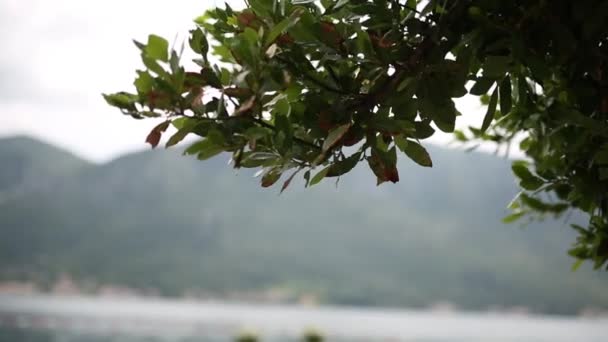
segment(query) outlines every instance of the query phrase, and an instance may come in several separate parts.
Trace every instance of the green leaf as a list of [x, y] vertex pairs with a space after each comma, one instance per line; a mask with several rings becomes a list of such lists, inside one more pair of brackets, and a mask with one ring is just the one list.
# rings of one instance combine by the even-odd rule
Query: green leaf
[[495, 82], [495, 80], [487, 77], [479, 77], [476, 82], [469, 92], [470, 94], [475, 95], [482, 95], [486, 94]]
[[323, 144], [322, 148], [323, 152], [327, 152], [329, 150], [335, 145], [336, 145], [339, 140], [345, 135], [351, 126], [350, 122], [349, 124], [342, 125], [329, 132], [329, 133]]
[[500, 91], [500, 109], [502, 115], [506, 115], [511, 112], [512, 104], [512, 94], [511, 81], [508, 75], [502, 80], [499, 87]]
[[201, 74], [203, 78], [204, 78], [207, 84], [212, 87], [218, 89], [222, 89], [223, 87], [220, 80], [213, 70], [213, 69], [206, 67], [201, 70]]
[[538, 189], [543, 185], [546, 183], [541, 179], [537, 177], [533, 176], [533, 178], [532, 178], [521, 180], [519, 184], [521, 188], [526, 189], [524, 190], [534, 191]]
[[187, 126], [188, 125], [192, 125], [191, 121], [192, 122], [197, 120], [187, 117], [183, 116], [185, 117], [180, 117], [172, 121], [171, 124], [178, 130], [179, 130]]
[[194, 19], [194, 22], [199, 25], [203, 26], [208, 20], [212, 18], [212, 11], [208, 11]]
[[195, 143], [189, 147], [184, 151], [184, 154], [189, 155], [196, 154], [199, 160], [205, 160], [210, 158], [224, 151], [224, 148], [220, 145], [216, 144], [212, 139], [207, 138]]
[[397, 93], [391, 100], [391, 111], [393, 112], [396, 119], [402, 119], [412, 121], [416, 118], [418, 111], [418, 104], [417, 99], [413, 98], [408, 98], [401, 95]]
[[526, 212], [520, 211], [522, 212], [518, 212], [510, 214], [502, 219], [502, 222], [506, 224], [509, 224], [514, 222], [518, 220], [526, 214]]
[[412, 136], [413, 138], [420, 139], [426, 139], [430, 137], [435, 133], [435, 129], [432, 128], [430, 120], [425, 120], [423, 121], [418, 121], [414, 123], [415, 132]]
[[205, 59], [209, 49], [209, 45], [204, 33], [200, 28], [190, 31], [190, 35], [189, 44], [193, 51], [203, 56]]
[[334, 5], [333, 9], [336, 10], [342, 7], [350, 2], [350, 0], [340, 0]]
[[273, 27], [271, 29], [266, 37], [264, 45], [266, 47], [270, 46], [279, 36], [285, 32], [299, 21], [302, 11], [296, 9], [289, 17], [284, 19]]
[[163, 38], [159, 36], [155, 35], [149, 35], [147, 44], [145, 48], [145, 52], [147, 56], [153, 59], [162, 61], [167, 63], [169, 56], [168, 51], [169, 45], [167, 41]]
[[310, 170], [308, 170], [304, 173], [303, 177], [305, 181], [305, 187], [307, 188], [309, 186], [311, 173]]
[[280, 157], [276, 154], [268, 152], [245, 152], [241, 160], [240, 166], [247, 168], [261, 167], [262, 166], [266, 167], [276, 165], [280, 161]]
[[458, 130], [455, 130], [453, 134], [456, 140], [462, 142], [466, 142], [469, 140], [466, 135], [462, 131]]
[[571, 271], [573, 272], [577, 271], [584, 262], [584, 259], [577, 259], [573, 264], [571, 267]]
[[258, 14], [265, 17], [269, 16], [272, 10], [272, 5], [273, 1], [271, 0], [248, 0], [248, 2], [251, 8], [252, 9]]
[[282, 143], [277, 143], [277, 145], [283, 145], [278, 147], [282, 148], [282, 152], [284, 152], [291, 147], [293, 140], [293, 130], [288, 116], [281, 114], [277, 114], [275, 118], [275, 126], [277, 131], [277, 135], [282, 137]]
[[358, 30], [356, 38], [357, 48], [359, 53], [362, 53], [368, 58], [375, 56], [374, 48], [368, 33], [362, 30]]
[[530, 90], [525, 76], [519, 76], [518, 79], [517, 90], [518, 88], [518, 105], [526, 104], [528, 100], [528, 95], [530, 92]]
[[259, 126], [255, 126], [247, 129], [244, 133], [244, 134], [248, 139], [252, 139], [256, 140], [262, 138], [263, 138], [269, 135], [271, 131], [269, 129]]
[[167, 142], [165, 147], [167, 148], [175, 145], [182, 141], [191, 131], [191, 127], [187, 127], [179, 130], [174, 134], [171, 136]]
[[428, 152], [423, 146], [412, 140], [405, 140], [395, 139], [398, 148], [403, 152], [412, 160], [418, 164], [425, 167], [432, 167], [433, 165], [432, 160]]
[[169, 73], [160, 65], [156, 59], [150, 57], [146, 54], [142, 52], [142, 61], [145, 66], [151, 71], [162, 77], [163, 79], [168, 80], [170, 77]]
[[119, 92], [114, 94], [103, 94], [104, 99], [109, 105], [125, 110], [136, 111], [135, 105], [140, 97], [136, 95], [124, 92]]
[[549, 208], [549, 206], [538, 199], [530, 196], [524, 193], [521, 193], [520, 198], [521, 202], [530, 208], [537, 211], [542, 212], [546, 212]]
[[608, 146], [604, 145], [606, 146], [601, 147], [603, 148], [594, 155], [594, 162], [601, 165], [608, 165]]
[[[182, 122], [178, 122], [177, 125], [181, 126], [167, 141], [166, 147], [170, 147], [176, 145], [186, 137], [198, 123], [198, 121], [190, 118], [186, 118], [187, 120]], [[177, 120], [172, 121], [173, 126], [177, 127], [175, 121]]]
[[530, 171], [524, 162], [514, 162], [511, 167], [513, 172], [521, 181], [520, 185], [524, 188], [528, 190], [536, 190], [545, 183], [544, 181], [530, 172]]
[[257, 46], [260, 39], [260, 38], [257, 31], [249, 27], [246, 27], [242, 34], [248, 44], [250, 49], [251, 49]]
[[361, 152], [352, 155], [338, 162], [334, 163], [330, 166], [328, 171], [325, 177], [337, 177], [347, 173], [351, 171], [358, 163], [361, 158]]
[[482, 68], [483, 68], [483, 72], [484, 76], [495, 78], [503, 77], [507, 70], [511, 61], [511, 57], [507, 56], [487, 56]]
[[153, 78], [148, 72], [139, 70], [137, 72], [138, 76], [134, 82], [134, 84], [137, 90], [138, 94], [142, 95], [146, 94], [152, 90], [154, 85], [154, 80]]
[[456, 116], [459, 114], [455, 107], [454, 102], [449, 98], [434, 97], [430, 98], [424, 98], [420, 103], [420, 110], [422, 117], [431, 118], [440, 130], [447, 133], [450, 133], [454, 131], [455, 127]]
[[378, 131], [385, 133], [394, 135], [401, 134], [413, 134], [415, 131], [415, 126], [410, 122], [405, 120], [401, 120], [393, 118], [385, 118], [379, 117], [371, 123], [372, 128]]
[[400, 83], [397, 87], [397, 92], [399, 93], [403, 91], [404, 89], [408, 88], [416, 83], [417, 79], [413, 77], [408, 77], [401, 81]]
[[498, 96], [498, 90], [496, 87], [491, 96], [487, 111], [482, 124], [481, 131], [482, 133], [486, 131], [489, 127], [494, 119], [495, 114], [497, 106]]
[[312, 186], [318, 183], [324, 178], [325, 178], [329, 171], [331, 167], [332, 166], [329, 166], [325, 168], [317, 173], [310, 181], [309, 186]]

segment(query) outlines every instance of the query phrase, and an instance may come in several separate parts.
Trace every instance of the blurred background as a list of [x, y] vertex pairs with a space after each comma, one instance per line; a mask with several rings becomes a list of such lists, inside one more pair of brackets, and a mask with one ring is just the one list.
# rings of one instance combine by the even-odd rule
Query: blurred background
[[[361, 166], [337, 184], [328, 180], [308, 190], [298, 183], [279, 196], [278, 189], [262, 190], [251, 172], [231, 170], [228, 155], [201, 162], [181, 156], [180, 149], [150, 151], [144, 144], [145, 136], [156, 123], [125, 118], [104, 103], [101, 93], [129, 87], [140, 59], [131, 39], [143, 40], [151, 32], [181, 43], [193, 26], [192, 19], [222, 1], [152, 1], [2, 0], [0, 6], [0, 158], [0, 341], [230, 341], [247, 330], [267, 341], [294, 341], [312, 328], [334, 341], [604, 341], [608, 331], [608, 276], [584, 266], [574, 273], [566, 251], [575, 237], [568, 224], [586, 220], [579, 215], [522, 224], [502, 225], [506, 206], [518, 191], [510, 171], [510, 159], [490, 153], [494, 147], [483, 145], [478, 153], [446, 148], [451, 136], [434, 137], [429, 147], [434, 163], [433, 169], [423, 169], [403, 157], [400, 184], [376, 186], [372, 174]], [[480, 125], [479, 104], [465, 100], [460, 102], [461, 126]], [[242, 1], [227, 1], [237, 9]]]

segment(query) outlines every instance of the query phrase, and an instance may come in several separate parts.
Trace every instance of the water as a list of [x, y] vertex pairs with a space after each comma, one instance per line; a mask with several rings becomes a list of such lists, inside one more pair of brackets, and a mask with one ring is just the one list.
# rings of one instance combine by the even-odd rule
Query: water
[[55, 333], [56, 341], [86, 341], [85, 335], [96, 341], [229, 341], [242, 330], [256, 331], [266, 341], [295, 341], [305, 330], [313, 328], [324, 333], [330, 341], [510, 341], [526, 342], [557, 341], [605, 341], [608, 334], [608, 319], [547, 316], [523, 316], [493, 313], [472, 313], [325, 307], [311, 308], [292, 306], [236, 304], [221, 302], [202, 302], [154, 299], [117, 299], [84, 297], [18, 296], [0, 295], [0, 325], [6, 335], [8, 331], [43, 331], [47, 334]]

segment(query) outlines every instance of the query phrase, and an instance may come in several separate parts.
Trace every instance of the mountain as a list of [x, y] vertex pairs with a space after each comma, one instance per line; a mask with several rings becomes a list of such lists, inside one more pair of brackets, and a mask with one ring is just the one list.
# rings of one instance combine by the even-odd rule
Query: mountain
[[67, 152], [60, 149], [25, 136], [6, 138], [0, 139], [0, 165], [4, 166], [0, 170], [0, 201], [17, 193], [30, 191], [37, 187], [45, 186], [52, 182], [59, 177], [64, 177], [85, 167], [89, 166], [89, 163]]
[[[402, 158], [400, 184], [376, 186], [364, 164], [338, 182], [327, 181], [307, 190], [297, 182], [279, 197], [278, 189], [261, 189], [248, 170], [232, 171], [225, 155], [203, 162], [181, 156], [178, 151], [149, 151], [127, 155], [105, 164], [65, 169], [66, 174], [44, 188], [36, 187], [0, 204], [0, 279], [30, 279], [47, 286], [63, 272], [71, 275], [84, 285], [115, 284], [142, 289], [157, 289], [164, 295], [175, 296], [193, 292], [224, 297], [239, 293], [282, 293], [291, 298], [313, 295], [330, 304], [404, 306], [420, 307], [447, 301], [465, 309], [525, 306], [539, 312], [573, 314], [586, 307], [608, 308], [608, 275], [584, 269], [572, 273], [566, 251], [575, 236], [563, 219], [529, 223], [526, 227], [500, 224], [506, 205], [517, 192], [509, 167], [509, 161], [480, 153], [469, 153], [430, 147], [435, 167], [426, 170]], [[41, 154], [32, 165], [60, 165], [74, 157], [60, 152], [51, 163]], [[26, 151], [52, 148], [28, 139], [26, 144], [39, 145]], [[29, 170], [6, 170], [18, 175]], [[583, 219], [575, 213], [569, 222]]]

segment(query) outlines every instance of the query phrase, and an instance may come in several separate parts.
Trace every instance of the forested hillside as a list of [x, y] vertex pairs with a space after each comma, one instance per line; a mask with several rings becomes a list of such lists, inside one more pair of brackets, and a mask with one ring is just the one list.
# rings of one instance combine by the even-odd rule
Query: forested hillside
[[[0, 204], [0, 278], [5, 279], [33, 279], [46, 285], [63, 272], [84, 283], [115, 284], [144, 289], [157, 288], [162, 294], [175, 296], [194, 291], [223, 297], [235, 292], [280, 289], [295, 296], [312, 293], [325, 303], [342, 304], [400, 306], [426, 306], [447, 301], [469, 310], [524, 305], [535, 311], [555, 313], [575, 313], [586, 307], [608, 307], [608, 276], [582, 268], [574, 274], [569, 270], [573, 261], [565, 253], [574, 236], [563, 218], [523, 227], [500, 223], [507, 210], [502, 210], [517, 191], [506, 160], [489, 155], [431, 148], [435, 167], [429, 171], [404, 160], [400, 184], [372, 187], [369, 172], [359, 169], [340, 180], [337, 188], [328, 180], [304, 192], [299, 184], [293, 184], [284, 194], [259, 189], [258, 180], [246, 172], [228, 173], [228, 157], [202, 162], [182, 156], [176, 151], [151, 151], [127, 155], [103, 165], [90, 165], [66, 153], [48, 153], [54, 148], [25, 138], [0, 139], [0, 183], [4, 189], [23, 189]], [[39, 182], [49, 180], [44, 186], [29, 186]]]

